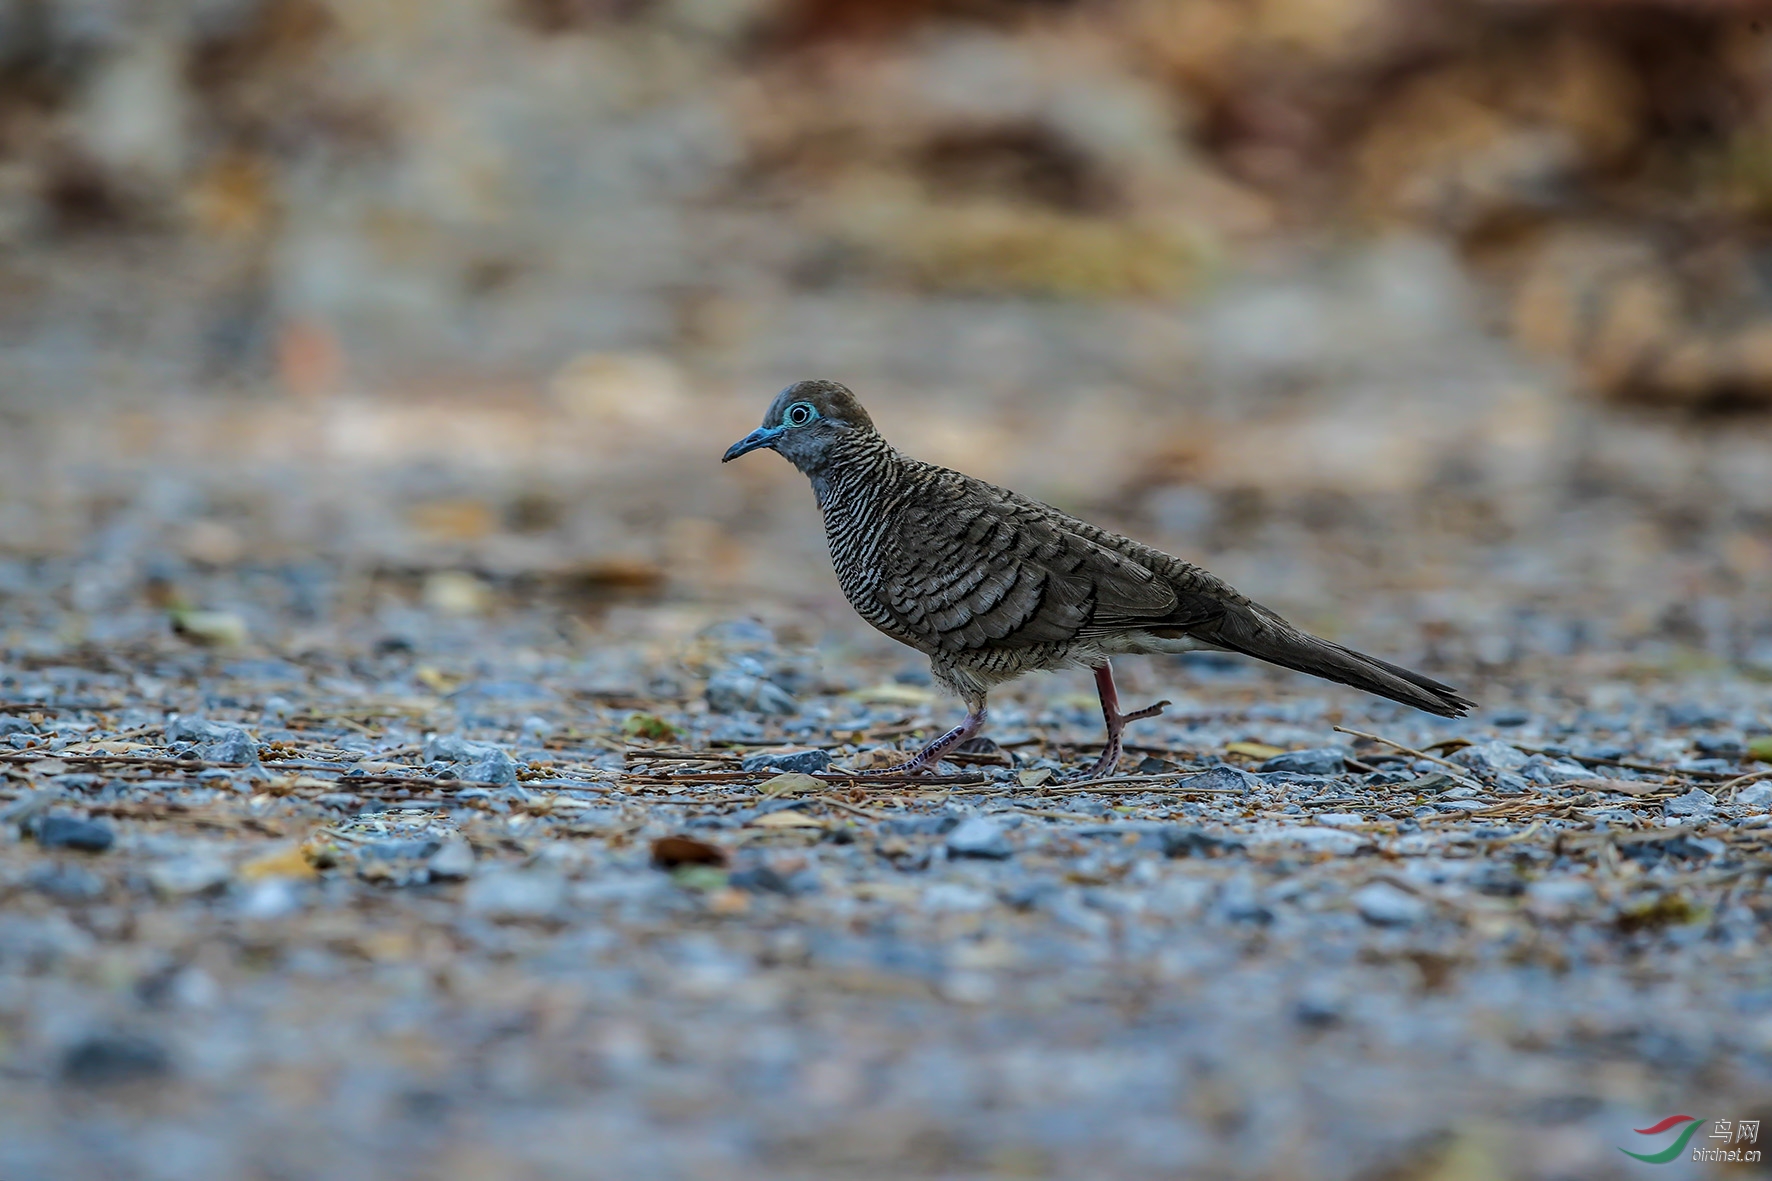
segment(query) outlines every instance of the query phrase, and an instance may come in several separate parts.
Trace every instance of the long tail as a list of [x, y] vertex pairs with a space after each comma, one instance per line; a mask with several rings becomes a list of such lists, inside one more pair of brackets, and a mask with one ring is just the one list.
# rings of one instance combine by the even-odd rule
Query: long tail
[[1449, 686], [1412, 671], [1300, 631], [1272, 612], [1254, 603], [1232, 607], [1207, 624], [1189, 629], [1189, 634], [1211, 644], [1298, 671], [1341, 683], [1444, 717], [1462, 717], [1475, 706]]

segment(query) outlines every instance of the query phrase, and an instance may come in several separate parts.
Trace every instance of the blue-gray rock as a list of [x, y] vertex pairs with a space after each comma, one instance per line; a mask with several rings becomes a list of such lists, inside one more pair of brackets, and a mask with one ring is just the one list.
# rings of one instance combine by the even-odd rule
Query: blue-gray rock
[[1477, 774], [1491, 778], [1503, 772], [1517, 772], [1526, 764], [1528, 756], [1510, 744], [1497, 740], [1491, 740], [1474, 744], [1456, 751], [1450, 756], [1450, 760], [1468, 768]]
[[501, 748], [490, 746], [474, 761], [462, 767], [460, 771], [463, 778], [474, 782], [512, 786], [516, 784], [518, 767], [514, 759]]
[[193, 752], [205, 761], [256, 765], [259, 761], [259, 745], [245, 729], [237, 725], [214, 722], [199, 718], [179, 717], [166, 725], [165, 734], [168, 743], [187, 742], [195, 744]]
[[759, 865], [732, 873], [728, 879], [731, 886], [754, 893], [773, 893], [785, 895], [792, 894], [794, 889], [791, 879], [768, 865]]
[[565, 900], [565, 881], [559, 876], [550, 872], [506, 869], [490, 873], [470, 883], [463, 897], [463, 903], [468, 912], [491, 918], [544, 918], [560, 909]]
[[1269, 759], [1260, 765], [1261, 772], [1291, 772], [1308, 775], [1331, 775], [1339, 773], [1343, 768], [1347, 752], [1344, 747], [1333, 746], [1286, 752]]
[[114, 835], [109, 827], [101, 822], [66, 816], [49, 816], [41, 819], [35, 826], [35, 838], [42, 848], [67, 848], [96, 853], [108, 850], [114, 842]]
[[829, 752], [818, 749], [787, 752], [766, 752], [749, 755], [742, 760], [742, 769], [747, 772], [770, 770], [811, 774], [828, 770], [831, 763]]
[[1664, 808], [1664, 815], [1672, 817], [1705, 817], [1714, 813], [1716, 805], [1716, 797], [1700, 788], [1694, 788], [1685, 794], [1668, 801]]
[[433, 879], [446, 880], [462, 880], [471, 876], [474, 870], [475, 858], [471, 845], [464, 839], [456, 838], [444, 841], [441, 846], [428, 860], [427, 867]]
[[798, 712], [799, 704], [792, 694], [773, 682], [757, 675], [735, 670], [728, 670], [717, 674], [708, 681], [705, 694], [709, 709], [724, 714], [747, 712], [769, 715], [791, 715]]
[[517, 763], [506, 751], [494, 744], [473, 742], [456, 735], [434, 735], [426, 740], [422, 750], [422, 758], [428, 763], [439, 762], [449, 765], [464, 781], [509, 786], [517, 784]]
[[1261, 901], [1252, 882], [1243, 878], [1234, 878], [1222, 884], [1214, 909], [1220, 919], [1232, 922], [1248, 922], [1263, 925], [1273, 922], [1273, 911]]
[[960, 824], [960, 817], [950, 813], [901, 817], [891, 817], [886, 822], [886, 829], [897, 835], [915, 835], [938, 834], [950, 832]]
[[35, 727], [25, 719], [12, 715], [0, 714], [0, 737], [7, 737], [17, 734], [29, 734], [35, 732]]
[[951, 857], [1003, 860], [1013, 856], [1014, 850], [1001, 823], [985, 817], [971, 817], [958, 824], [947, 836], [947, 849]]
[[1427, 904], [1415, 896], [1389, 883], [1375, 882], [1356, 891], [1351, 898], [1355, 907], [1365, 921], [1378, 926], [1407, 926], [1421, 921], [1429, 915]]
[[26, 876], [26, 884], [41, 893], [64, 902], [92, 902], [103, 896], [106, 890], [106, 883], [101, 877], [80, 866], [69, 863], [35, 866]]
[[1760, 781], [1738, 791], [1734, 800], [1736, 804], [1763, 811], [1772, 805], [1772, 782]]
[[92, 1087], [145, 1081], [171, 1074], [172, 1058], [159, 1043], [138, 1035], [123, 1033], [105, 1033], [88, 1037], [71, 1046], [63, 1055], [60, 1070], [61, 1079], [66, 1083]]
[[1245, 793], [1262, 782], [1249, 773], [1230, 766], [1219, 766], [1178, 781], [1178, 786], [1210, 791]]
[[1158, 841], [1165, 856], [1171, 858], [1206, 856], [1243, 849], [1244, 843], [1236, 839], [1215, 837], [1199, 829], [1180, 826], [1166, 826], [1158, 831]]

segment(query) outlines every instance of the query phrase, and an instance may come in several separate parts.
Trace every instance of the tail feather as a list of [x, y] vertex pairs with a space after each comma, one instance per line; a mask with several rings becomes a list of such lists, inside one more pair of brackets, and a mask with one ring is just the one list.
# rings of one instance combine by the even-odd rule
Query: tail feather
[[1245, 608], [1229, 610], [1206, 626], [1190, 630], [1191, 635], [1220, 647], [1369, 692], [1439, 716], [1453, 718], [1465, 716], [1476, 704], [1460, 696], [1453, 688], [1405, 668], [1299, 631], [1271, 612], [1252, 604]]

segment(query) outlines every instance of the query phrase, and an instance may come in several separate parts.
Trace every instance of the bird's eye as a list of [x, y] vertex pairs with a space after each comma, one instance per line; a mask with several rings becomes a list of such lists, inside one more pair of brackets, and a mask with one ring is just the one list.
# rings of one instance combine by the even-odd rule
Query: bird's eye
[[818, 416], [816, 409], [808, 403], [802, 402], [791, 405], [786, 411], [784, 417], [788, 424], [795, 427], [804, 426]]

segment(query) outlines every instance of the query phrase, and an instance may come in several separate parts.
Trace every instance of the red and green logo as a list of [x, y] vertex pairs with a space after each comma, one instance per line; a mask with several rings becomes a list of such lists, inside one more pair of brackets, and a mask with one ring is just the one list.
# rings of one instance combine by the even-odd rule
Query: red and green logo
[[1621, 1147], [1620, 1151], [1633, 1158], [1647, 1163], [1658, 1164], [1671, 1162], [1683, 1152], [1698, 1128], [1704, 1121], [1700, 1118], [1676, 1113], [1648, 1127], [1632, 1130], [1638, 1134], [1648, 1136], [1659, 1135], [1683, 1123], [1685, 1127], [1671, 1144], [1660, 1151], [1652, 1153], [1637, 1153]]

